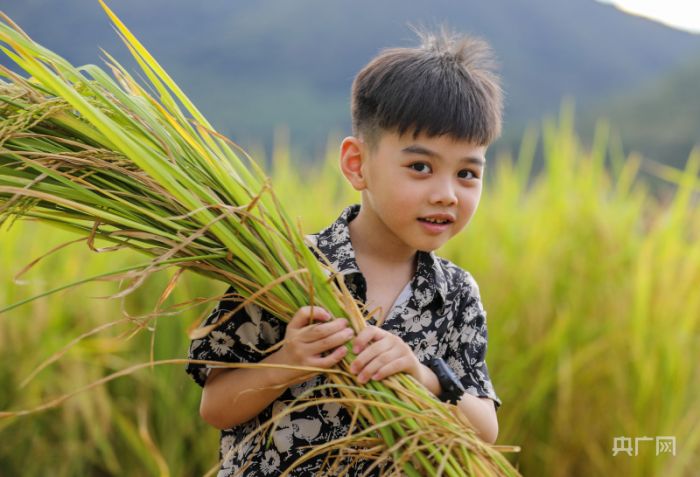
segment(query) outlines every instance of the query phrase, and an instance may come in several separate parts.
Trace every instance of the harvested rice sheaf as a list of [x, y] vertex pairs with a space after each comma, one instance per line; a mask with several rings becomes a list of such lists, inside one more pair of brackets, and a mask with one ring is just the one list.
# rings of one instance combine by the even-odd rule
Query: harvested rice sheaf
[[[150, 273], [177, 266], [235, 286], [244, 304], [252, 302], [286, 320], [301, 306], [312, 304], [324, 307], [335, 317], [347, 317], [356, 332], [366, 326], [361, 309], [329, 264], [317, 261], [302, 233], [282, 207], [262, 170], [241, 150], [215, 130], [143, 46], [103, 2], [103, 6], [150, 84], [142, 86], [107, 52], [107, 71], [93, 65], [77, 67], [33, 41], [5, 15], [0, 22], [0, 44], [26, 77], [1, 66], [0, 79], [0, 222], [22, 218], [34, 219], [79, 232], [89, 246], [97, 251], [96, 238], [113, 244], [98, 251], [131, 248], [145, 254], [144, 263], [111, 273], [109, 277], [130, 283], [117, 297], [135, 290]], [[361, 385], [347, 369], [355, 356], [350, 348], [344, 360], [334, 369], [325, 371], [343, 403], [357, 419], [351, 435], [311, 451], [306, 456], [333, 451], [337, 459], [360, 456], [383, 464], [386, 475], [507, 476], [519, 475], [499, 451], [517, 451], [516, 447], [488, 445], [479, 439], [457, 407], [442, 403], [411, 377], [403, 374]], [[190, 338], [202, 337], [233, 316], [232, 312], [210, 327], [192, 329]], [[269, 432], [277, 421], [269, 421], [256, 432]], [[305, 405], [300, 399], [289, 408]]]

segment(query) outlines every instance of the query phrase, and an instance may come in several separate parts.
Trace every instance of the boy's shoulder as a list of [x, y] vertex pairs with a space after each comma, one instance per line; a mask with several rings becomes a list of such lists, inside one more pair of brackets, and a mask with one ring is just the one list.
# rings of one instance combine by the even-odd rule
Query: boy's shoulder
[[[475, 279], [471, 273], [448, 259], [441, 257], [432, 252], [431, 253], [436, 268], [442, 272], [443, 278], [446, 288], [445, 292], [449, 295], [459, 294], [458, 295], [475, 297], [478, 301], [480, 298], [479, 288]], [[440, 272], [435, 273], [439, 278]]]

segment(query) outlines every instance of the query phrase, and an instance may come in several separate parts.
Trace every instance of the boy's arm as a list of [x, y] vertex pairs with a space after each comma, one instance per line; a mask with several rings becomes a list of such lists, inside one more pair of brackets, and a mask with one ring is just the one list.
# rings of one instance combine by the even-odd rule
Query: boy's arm
[[481, 439], [492, 444], [496, 441], [499, 429], [494, 401], [489, 398], [475, 396], [467, 392], [465, 392], [460, 400], [457, 404], [458, 407], [477, 431]]
[[[484, 398], [475, 396], [467, 392], [465, 392], [456, 405], [467, 418], [477, 432], [481, 439], [489, 443], [493, 444], [496, 440], [498, 433], [498, 422], [494, 402], [489, 398]], [[442, 389], [439, 380], [433, 371], [428, 367], [419, 363], [419, 381], [436, 396], [442, 395]]]
[[[280, 368], [271, 368], [260, 367], [256, 368], [226, 369], [216, 368], [211, 370], [202, 393], [200, 408], [200, 414], [207, 423], [219, 429], [226, 429], [250, 420], [257, 415], [273, 401], [283, 393], [286, 388], [298, 379], [298, 372]], [[263, 359], [260, 363], [275, 364], [285, 364], [285, 361], [278, 351]]]
[[[205, 384], [200, 405], [200, 413], [203, 419], [214, 427], [225, 429], [244, 423], [257, 415], [285, 391], [289, 385], [308, 379], [313, 374], [308, 371], [268, 367], [225, 369], [212, 369]], [[288, 323], [282, 348], [258, 362], [269, 364], [279, 364], [322, 368], [326, 369], [333, 366], [342, 359], [346, 351], [345, 344], [354, 334], [345, 319], [330, 320], [328, 312], [318, 307], [306, 307], [300, 309]], [[309, 325], [312, 320], [325, 323]]]

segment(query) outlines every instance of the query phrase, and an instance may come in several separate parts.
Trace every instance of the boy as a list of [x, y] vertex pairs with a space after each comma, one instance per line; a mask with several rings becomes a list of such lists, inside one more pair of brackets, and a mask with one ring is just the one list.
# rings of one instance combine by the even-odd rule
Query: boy
[[[384, 50], [359, 72], [352, 86], [353, 135], [342, 141], [339, 166], [351, 185], [362, 193], [362, 204], [348, 207], [332, 225], [310, 238], [328, 258], [366, 310], [380, 309], [356, 337], [344, 318], [333, 320], [322, 308], [301, 307], [287, 325], [251, 304], [209, 336], [192, 342], [189, 358], [236, 362], [257, 362], [330, 368], [342, 359], [349, 340], [357, 357], [350, 367], [360, 383], [383, 378], [402, 371], [412, 375], [441, 399], [457, 403], [484, 441], [495, 442], [498, 426], [495, 412], [500, 402], [492, 387], [485, 362], [487, 327], [476, 283], [466, 271], [432, 253], [462, 229], [474, 214], [481, 196], [485, 149], [500, 134], [502, 97], [487, 45], [480, 41], [442, 34], [423, 34], [421, 47]], [[307, 389], [327, 381], [324, 376], [278, 368], [207, 368], [190, 364], [187, 370], [203, 388], [200, 413], [207, 422], [222, 430], [220, 475], [278, 475], [313, 446], [344, 436], [350, 423], [350, 412], [336, 404], [315, 405], [282, 417], [267, 448], [265, 435], [247, 436]], [[305, 462], [290, 475], [307, 476], [320, 474], [324, 455]], [[341, 470], [346, 475], [361, 475], [369, 462], [361, 461]], [[235, 304], [224, 300], [206, 321], [212, 323]], [[263, 352], [283, 339], [283, 345], [273, 352]], [[313, 397], [328, 395], [317, 390]]]

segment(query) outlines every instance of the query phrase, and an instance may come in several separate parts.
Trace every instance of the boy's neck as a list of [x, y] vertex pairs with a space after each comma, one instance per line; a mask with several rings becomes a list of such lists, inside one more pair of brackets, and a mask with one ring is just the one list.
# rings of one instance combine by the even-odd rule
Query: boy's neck
[[367, 213], [367, 208], [361, 207], [357, 217], [349, 223], [349, 227], [352, 245], [359, 265], [359, 261], [370, 260], [376, 265], [399, 267], [414, 267], [417, 249], [409, 247], [395, 236], [379, 218]]

